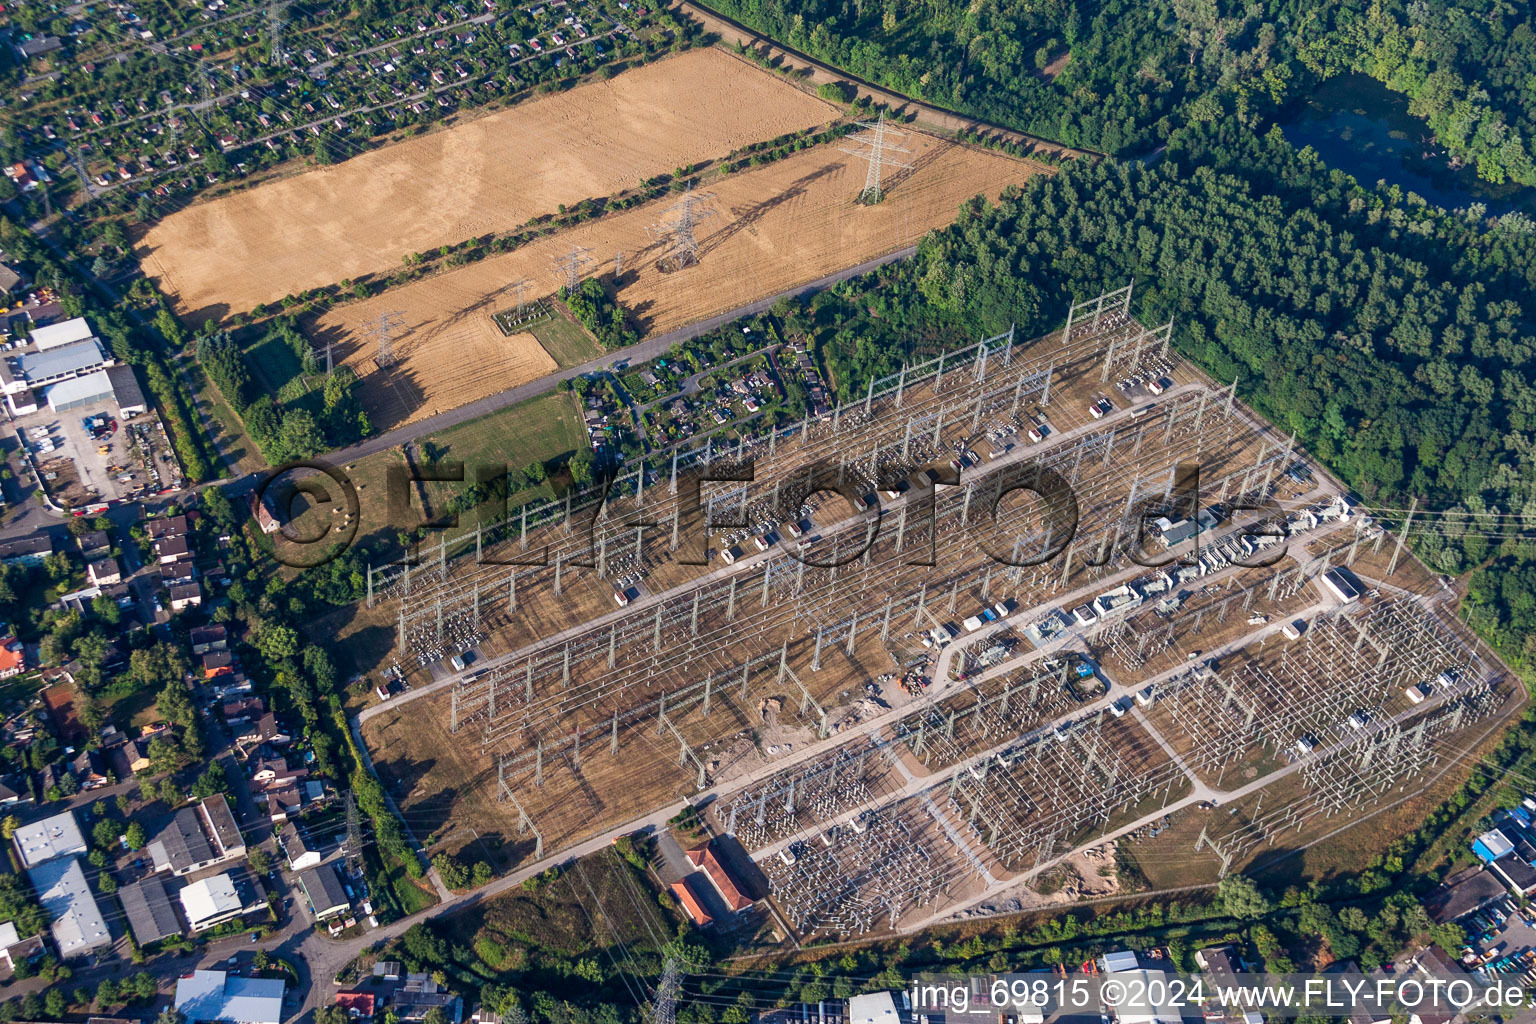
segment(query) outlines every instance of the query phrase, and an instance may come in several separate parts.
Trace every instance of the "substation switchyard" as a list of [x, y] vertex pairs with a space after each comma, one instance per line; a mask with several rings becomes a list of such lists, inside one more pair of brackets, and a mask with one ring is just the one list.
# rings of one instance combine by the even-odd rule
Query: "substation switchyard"
[[[1288, 438], [1169, 351], [1171, 324], [1148, 327], [1131, 318], [1129, 286], [1072, 307], [1063, 331], [1027, 342], [1008, 331], [870, 383], [819, 418], [788, 424], [747, 443], [700, 442], [622, 468], [605, 487], [513, 511], [485, 509], [409, 561], [368, 570], [369, 604], [392, 614], [397, 670], [412, 688], [359, 718], [380, 773], [412, 811], [509, 836], [522, 863], [574, 852], [695, 805], [709, 830], [751, 861], [775, 923], [800, 938], [903, 931], [1019, 898], [1070, 856], [1111, 843], [1206, 865], [1212, 878], [1414, 794], [1514, 708], [1517, 690], [1441, 605], [1394, 531], [1322, 476], [1295, 471], [1304, 456]], [[687, 229], [708, 197], [693, 197], [676, 219]], [[672, 224], [674, 258], [687, 263], [686, 231]], [[467, 671], [445, 672], [445, 660], [472, 651]]]

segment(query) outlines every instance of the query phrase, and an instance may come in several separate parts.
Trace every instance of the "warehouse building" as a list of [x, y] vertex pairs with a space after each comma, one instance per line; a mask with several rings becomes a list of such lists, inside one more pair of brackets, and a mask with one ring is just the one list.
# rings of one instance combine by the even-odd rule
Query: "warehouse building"
[[111, 945], [111, 937], [102, 914], [89, 888], [79, 858], [72, 857], [49, 860], [29, 870], [28, 875], [41, 905], [53, 920], [52, 932], [61, 956], [67, 958], [86, 954]]
[[66, 811], [20, 827], [14, 832], [14, 839], [23, 867], [30, 868], [54, 859], [87, 853], [88, 847], [72, 811]]
[[152, 875], [120, 888], [118, 895], [134, 937], [141, 947], [180, 934], [182, 930], [169, 895], [161, 878], [157, 875]]

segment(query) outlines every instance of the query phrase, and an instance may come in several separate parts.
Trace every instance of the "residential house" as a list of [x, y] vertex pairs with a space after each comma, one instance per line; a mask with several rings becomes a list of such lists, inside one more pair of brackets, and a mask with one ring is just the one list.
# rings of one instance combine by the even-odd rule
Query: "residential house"
[[177, 584], [170, 587], [169, 591], [171, 608], [173, 612], [179, 612], [189, 607], [196, 607], [202, 604], [203, 596], [200, 584], [195, 581]]
[[270, 498], [256, 493], [251, 499], [252, 511], [259, 527], [266, 534], [276, 533], [281, 529], [281, 525], [270, 505]]
[[16, 564], [33, 566], [40, 565], [46, 557], [55, 552], [55, 542], [51, 533], [41, 532], [17, 538], [0, 540], [0, 562], [7, 564]]
[[155, 541], [154, 547], [158, 561], [163, 566], [191, 559], [190, 547], [186, 536], [179, 536], [168, 537]]
[[47, 950], [40, 935], [35, 935], [24, 939], [20, 937], [14, 923], [6, 922], [0, 925], [0, 962], [4, 963], [9, 970], [14, 971], [17, 964], [28, 963], [43, 956]]
[[9, 811], [33, 803], [30, 786], [24, 774], [19, 773], [0, 778], [0, 808]]
[[392, 1009], [402, 1022], [422, 1021], [430, 1010], [439, 1009], [445, 1013], [452, 1024], [460, 1024], [463, 1017], [463, 1005], [461, 997], [437, 984], [430, 975], [423, 973], [408, 973], [403, 984], [394, 992]]
[[263, 699], [258, 696], [251, 695], [224, 702], [221, 709], [226, 719], [232, 723], [246, 720], [265, 713], [266, 707]]
[[375, 995], [371, 993], [348, 991], [336, 992], [336, 1005], [346, 1009], [350, 1017], [371, 1020], [375, 1013]]
[[291, 870], [298, 871], [319, 866], [322, 860], [319, 845], [306, 838], [305, 831], [301, 828], [297, 828], [284, 834], [280, 840], [284, 854]]
[[151, 767], [147, 753], [147, 742], [136, 740], [130, 740], [113, 749], [110, 755], [113, 768], [120, 780], [125, 780]]
[[81, 752], [71, 761], [70, 770], [76, 777], [82, 790], [88, 791], [107, 785], [110, 780], [103, 769], [101, 756], [98, 751], [86, 750]]
[[153, 542], [187, 536], [189, 529], [188, 517], [183, 513], [172, 517], [147, 519], [144, 523], [144, 534]]
[[87, 576], [91, 583], [97, 586], [103, 586], [120, 583], [122, 579], [120, 567], [116, 559], [108, 556], [87, 563]]
[[23, 644], [11, 636], [0, 637], [0, 679], [10, 678], [21, 673], [27, 669], [27, 663], [25, 651]]
[[[205, 680], [224, 675], [232, 674], [234, 670], [234, 659], [232, 653], [225, 649], [217, 649], [209, 651], [202, 656], [202, 667]], [[246, 691], [250, 691], [250, 686], [246, 685]]]
[[189, 639], [193, 653], [200, 656], [214, 650], [226, 650], [228, 645], [228, 638], [226, 626], [216, 624], [192, 629], [189, 634]]

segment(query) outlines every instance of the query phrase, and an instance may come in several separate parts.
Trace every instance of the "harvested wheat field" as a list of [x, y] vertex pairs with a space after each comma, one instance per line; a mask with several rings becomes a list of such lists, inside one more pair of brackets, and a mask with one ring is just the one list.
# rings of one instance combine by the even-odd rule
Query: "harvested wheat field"
[[740, 146], [832, 122], [838, 109], [728, 54], [707, 47], [691, 51], [562, 93], [531, 99], [507, 110], [302, 174], [187, 208], [151, 228], [138, 249], [145, 271], [192, 316], [243, 310], [321, 285], [398, 267], [403, 255], [514, 227], [566, 205], [636, 187], [643, 179], [726, 154]]
[[[306, 326], [318, 343], [330, 342], [362, 378], [361, 398], [374, 425], [385, 430], [504, 390], [532, 378], [472, 364], [461, 343], [468, 333], [495, 333], [489, 317], [511, 302], [501, 291], [510, 280], [526, 279], [537, 284], [534, 293], [551, 294], [560, 283], [552, 261], [575, 246], [589, 247], [598, 272], [611, 283], [615, 253], [624, 253], [618, 296], [647, 336], [655, 336], [814, 280], [906, 246], [931, 229], [954, 221], [959, 204], [980, 192], [992, 197], [1042, 171], [1039, 165], [909, 132], [905, 142], [912, 167], [887, 178], [887, 200], [873, 207], [854, 202], [865, 181], [865, 164], [832, 144], [809, 149], [775, 163], [712, 181], [701, 193], [714, 214], [704, 219], [698, 233], [700, 260], [696, 265], [665, 273], [657, 263], [666, 247], [649, 233], [675, 198], [666, 198], [566, 230], [511, 253], [407, 284], [376, 297], [335, 308]], [[386, 374], [373, 369], [373, 350], [362, 326], [387, 311], [401, 311], [407, 329], [396, 333], [393, 347], [397, 362]]]

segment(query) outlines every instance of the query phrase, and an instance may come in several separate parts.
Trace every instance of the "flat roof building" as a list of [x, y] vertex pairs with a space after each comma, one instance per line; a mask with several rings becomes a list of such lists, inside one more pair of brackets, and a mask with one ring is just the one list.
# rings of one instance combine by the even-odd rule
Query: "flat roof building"
[[848, 1002], [848, 1024], [900, 1024], [900, 1018], [893, 995], [887, 991], [877, 992], [852, 996]]
[[180, 891], [179, 896], [187, 922], [194, 933], [202, 931], [238, 917], [247, 912], [247, 903], [238, 891], [233, 878], [226, 872], [191, 882]]
[[299, 882], [310, 904], [314, 919], [318, 921], [350, 910], [350, 901], [333, 867], [322, 865], [300, 871], [298, 875]]
[[88, 847], [72, 811], [66, 811], [17, 828], [14, 839], [23, 867], [30, 868], [57, 858], [87, 853]]
[[142, 946], [183, 933], [170, 897], [160, 876], [151, 875], [141, 880], [121, 887], [117, 893], [136, 941]]
[[113, 398], [113, 390], [107, 372], [103, 369], [61, 381], [44, 389], [44, 397], [50, 409], [56, 413], [86, 405], [98, 403]]
[[102, 914], [88, 886], [80, 861], [74, 857], [52, 859], [28, 870], [28, 876], [43, 908], [53, 920], [52, 929], [55, 943], [64, 958], [83, 955], [111, 944], [111, 937]]
[[227, 1022], [231, 1024], [281, 1024], [283, 1017], [283, 997], [285, 986], [283, 981], [230, 976], [224, 971], [198, 970], [177, 981], [174, 1005], [191, 1024], [199, 1022]]
[[39, 352], [55, 349], [69, 344], [94, 338], [94, 333], [84, 316], [49, 325], [33, 328], [30, 333], [31, 340]]

